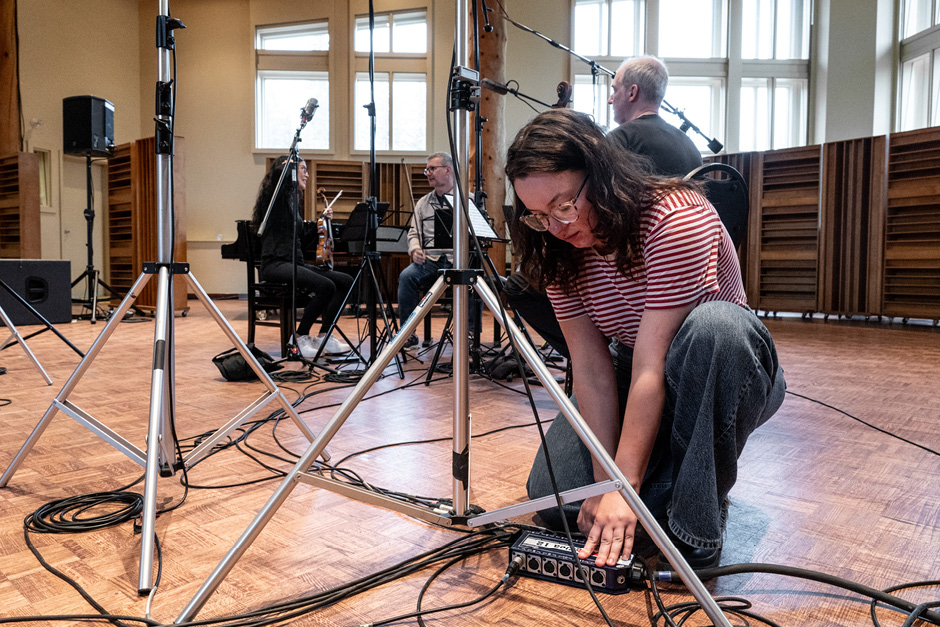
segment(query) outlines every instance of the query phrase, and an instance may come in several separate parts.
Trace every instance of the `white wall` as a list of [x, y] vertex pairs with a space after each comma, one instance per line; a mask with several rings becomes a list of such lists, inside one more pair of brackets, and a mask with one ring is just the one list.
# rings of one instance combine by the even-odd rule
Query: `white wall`
[[[569, 80], [571, 68], [581, 62], [534, 35], [524, 31], [498, 18], [491, 18], [494, 27], [505, 28], [507, 32], [506, 79], [518, 81], [520, 92], [549, 104], [557, 102], [556, 88], [559, 82]], [[537, 2], [522, 0], [503, 2], [509, 15], [516, 21], [566, 46], [571, 47], [571, 3], [567, 0], [544, 0]], [[522, 126], [535, 116], [536, 112], [518, 99], [507, 94], [506, 138], [510, 143]]]
[[[85, 209], [87, 205], [86, 163], [84, 158], [62, 155], [62, 99], [69, 96], [92, 95], [107, 99], [115, 105], [115, 139], [118, 144], [137, 138], [140, 133], [139, 33], [137, 3], [121, 0], [95, 0], [91, 2], [62, 2], [58, 0], [31, 0], [18, 3], [19, 56], [22, 114], [26, 122], [27, 150], [49, 151], [51, 203], [42, 212], [42, 258], [71, 260], [73, 278], [82, 272], [87, 262]], [[104, 167], [97, 163], [92, 166], [95, 216], [94, 263], [101, 270], [106, 252], [101, 234], [106, 204], [103, 191]]]
[[889, 133], [892, 129], [894, 72], [896, 67], [895, 24], [895, 2], [891, 0], [819, 0], [817, 4], [817, 44], [814, 66], [816, 100], [811, 103], [815, 113], [814, 143], [821, 143]]

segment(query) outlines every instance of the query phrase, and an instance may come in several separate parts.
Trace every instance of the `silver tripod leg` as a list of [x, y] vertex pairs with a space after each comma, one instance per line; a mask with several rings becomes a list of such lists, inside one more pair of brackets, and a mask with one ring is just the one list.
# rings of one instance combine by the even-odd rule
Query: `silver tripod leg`
[[0, 352], [13, 341], [18, 342], [23, 349], [27, 356], [32, 362], [47, 383], [47, 385], [52, 385], [53, 381], [49, 376], [26, 343], [24, 339], [0, 305], [0, 318], [6, 326], [11, 332], [10, 336], [0, 345]]
[[[592, 454], [594, 459], [600, 462], [609, 478], [619, 484], [619, 492], [647, 531], [656, 545], [663, 553], [713, 623], [725, 627], [731, 627], [730, 623], [697, 576], [673, 544], [602, 445], [539, 357], [534, 347], [525, 340], [525, 336], [512, 320], [504, 320], [507, 329], [520, 353], [579, 437]], [[494, 315], [499, 316], [502, 308], [499, 300], [484, 282], [478, 281], [474, 288]], [[544, 508], [544, 504], [537, 504], [529, 512]], [[481, 523], [470, 518], [469, 526]], [[490, 512], [486, 516], [490, 520], [497, 512]], [[513, 516], [521, 513], [515, 505]]]
[[110, 336], [151, 278], [150, 274], [142, 274], [133, 285], [115, 313], [86, 353], [84, 357], [22, 446], [0, 479], [0, 488], [6, 486], [58, 410], [60, 409], [139, 463], [143, 465], [143, 456], [142, 452], [112, 431], [96, 421], [90, 420], [88, 415], [79, 408], [67, 400], [69, 396]]
[[[173, 349], [170, 328], [173, 313], [172, 308], [169, 268], [161, 265], [158, 272], [158, 296], [154, 336], [153, 366], [146, 453], [67, 399], [153, 275], [148, 273], [140, 275], [118, 308], [34, 429], [0, 479], [0, 487], [6, 486], [59, 409], [145, 468], [144, 503], [138, 591], [143, 594], [151, 590], [153, 560], [157, 480], [161, 464], [174, 458], [172, 443], [164, 435], [169, 432], [169, 413], [166, 409], [171, 406], [172, 367]], [[289, 402], [192, 275], [185, 273], [177, 276], [185, 277], [193, 291], [267, 389], [264, 394], [184, 458], [183, 462], [188, 468], [210, 453], [215, 444], [274, 399], [311, 443], [316, 436], [300, 418]], [[330, 459], [324, 448], [320, 454], [324, 460]]]
[[152, 578], [154, 543], [154, 530], [156, 513], [157, 480], [161, 460], [172, 459], [161, 455], [164, 435], [168, 432], [166, 428], [167, 407], [169, 409], [166, 372], [168, 359], [173, 359], [167, 345], [170, 321], [168, 309], [173, 306], [170, 300], [170, 269], [166, 266], [160, 266], [158, 276], [158, 285], [154, 335], [153, 358], [145, 476], [141, 534], [141, 544], [138, 594], [146, 594], [152, 589]]
[[[308, 448], [232, 547], [226, 554], [181, 613], [174, 623], [190, 622], [201, 609], [223, 580], [287, 498], [299, 480], [331, 489], [328, 482], [306, 472], [342, 426], [372, 385], [376, 382], [424, 317], [446, 288], [443, 277], [439, 277], [391, 342], [387, 344], [316, 439]], [[403, 511], [399, 501], [395, 509]]]
[[[309, 442], [314, 442], [315, 434], [299, 416], [280, 390], [228, 322], [192, 274], [184, 274], [192, 291], [207, 310], [264, 385], [267, 391], [242, 412], [208, 438], [183, 458], [188, 468], [193, 465], [212, 451], [215, 445], [227, 437], [229, 433], [236, 429], [272, 400], [278, 401], [282, 409]], [[325, 462], [331, 458], [325, 449], [321, 457]]]

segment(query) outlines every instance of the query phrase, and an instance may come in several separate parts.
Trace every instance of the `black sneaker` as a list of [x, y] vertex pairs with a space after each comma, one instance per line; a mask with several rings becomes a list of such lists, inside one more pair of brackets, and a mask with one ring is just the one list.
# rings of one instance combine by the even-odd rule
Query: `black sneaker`
[[[692, 547], [674, 538], [671, 538], [673, 543], [692, 570], [699, 570], [711, 568], [718, 566], [720, 562], [721, 552], [721, 547], [707, 549]], [[660, 552], [658, 556], [656, 567], [657, 570], [675, 570], [665, 557], [665, 555]]]
[[412, 334], [407, 340], [403, 346], [403, 348], [410, 348], [415, 346], [419, 343], [419, 339], [416, 334]]

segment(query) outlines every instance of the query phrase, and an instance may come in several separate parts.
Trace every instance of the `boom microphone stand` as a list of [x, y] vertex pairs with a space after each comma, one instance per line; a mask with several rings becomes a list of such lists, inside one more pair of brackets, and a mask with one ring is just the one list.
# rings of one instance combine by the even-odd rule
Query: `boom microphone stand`
[[263, 219], [258, 229], [258, 236], [262, 237], [266, 231], [271, 214], [284, 187], [284, 183], [289, 170], [292, 176], [286, 192], [288, 201], [287, 208], [292, 227], [291, 266], [291, 294], [290, 311], [280, 315], [286, 315], [291, 333], [290, 345], [294, 348], [288, 351], [287, 360], [296, 359], [308, 363], [299, 350], [296, 331], [297, 263], [302, 260], [297, 259], [298, 238], [297, 223], [300, 218], [298, 176], [300, 161], [297, 145], [301, 141], [300, 134], [308, 122], [313, 118], [315, 111], [319, 107], [317, 98], [310, 98], [301, 110], [301, 122], [295, 133], [279, 178], [276, 184]]
[[[159, 0], [159, 13], [157, 17], [158, 79], [156, 90], [156, 127], [155, 131], [158, 262], [144, 262], [143, 271], [64, 387], [56, 397], [0, 479], [0, 488], [7, 484], [59, 409], [145, 468], [145, 473], [138, 592], [143, 596], [151, 591], [155, 534], [157, 476], [172, 476], [178, 469], [191, 467], [211, 452], [214, 447], [253, 415], [275, 399], [310, 442], [315, 436], [299, 416], [189, 271], [189, 264], [173, 262], [172, 234], [173, 230], [172, 194], [173, 116], [175, 106], [173, 87], [175, 81], [170, 75], [171, 51], [175, 51], [174, 29], [186, 27], [182, 22], [169, 16], [167, 0]], [[180, 274], [268, 390], [179, 461], [174, 458], [173, 421], [175, 413], [173, 315], [173, 277]], [[159, 279], [155, 322], [147, 444], [145, 452], [67, 399], [121, 320], [155, 274]]]
[[[585, 63], [590, 67], [595, 81], [599, 73], [603, 73], [612, 79], [616, 74], [596, 61], [577, 53], [572, 49], [531, 28], [512, 19], [503, 9], [498, 15], [523, 31], [530, 33]], [[706, 140], [708, 148], [714, 153], [720, 152], [724, 145], [715, 138], [710, 138], [686, 117], [683, 111], [674, 107], [664, 99], [660, 107], [683, 120], [679, 130], [686, 132], [691, 129]], [[491, 85], [495, 85], [502, 89], [507, 86], [490, 81]], [[511, 92], [515, 95], [525, 97], [524, 95]], [[495, 91], [501, 91], [490, 86]]]

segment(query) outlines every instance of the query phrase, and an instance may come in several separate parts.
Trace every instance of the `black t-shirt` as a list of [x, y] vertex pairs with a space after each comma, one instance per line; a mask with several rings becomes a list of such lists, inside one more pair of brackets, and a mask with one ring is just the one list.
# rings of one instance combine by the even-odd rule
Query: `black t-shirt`
[[652, 164], [654, 173], [666, 176], [683, 176], [702, 165], [701, 153], [689, 137], [677, 128], [655, 114], [648, 114], [622, 124], [612, 131], [607, 136], [612, 142], [632, 152], [646, 157]]

